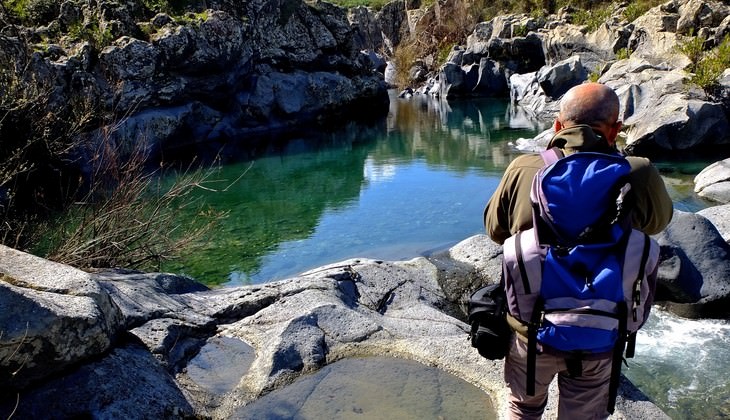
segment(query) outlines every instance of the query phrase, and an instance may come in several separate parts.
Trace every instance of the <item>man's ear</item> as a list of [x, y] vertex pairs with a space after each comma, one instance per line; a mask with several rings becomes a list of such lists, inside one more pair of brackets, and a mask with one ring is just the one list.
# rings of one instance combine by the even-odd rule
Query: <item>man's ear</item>
[[622, 127], [622, 121], [618, 121], [613, 124], [609, 127], [610, 132], [608, 134], [609, 137], [607, 139], [611, 145], [615, 144], [617, 136], [620, 131]]
[[557, 132], [558, 132], [564, 128], [562, 124], [559, 119], [556, 118], [554, 122], [554, 131]]

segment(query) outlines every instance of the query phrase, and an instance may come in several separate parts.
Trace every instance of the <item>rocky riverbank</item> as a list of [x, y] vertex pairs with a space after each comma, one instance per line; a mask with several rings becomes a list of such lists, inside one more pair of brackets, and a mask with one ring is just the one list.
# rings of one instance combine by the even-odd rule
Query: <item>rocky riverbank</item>
[[[363, 356], [386, 356], [409, 359], [449, 372], [489, 393], [499, 413], [503, 414], [506, 389], [501, 378], [501, 362], [483, 360], [469, 344], [464, 312], [465, 299], [478, 285], [499, 281], [501, 247], [479, 234], [438, 255], [399, 262], [353, 259], [322, 267], [286, 280], [259, 285], [211, 290], [188, 278], [167, 274], [109, 271], [90, 274], [8, 248], [0, 248], [0, 380], [0, 410], [5, 416], [14, 410], [18, 418], [65, 418], [77, 416], [140, 418], [176, 418], [196, 415], [213, 418], [233, 418], [238, 410], [262, 396], [340, 359]], [[684, 317], [727, 317], [730, 298], [730, 247], [712, 223], [698, 214], [676, 212], [670, 227], [656, 238], [662, 246], [657, 303]], [[228, 366], [208, 366], [208, 370], [224, 369], [232, 376], [223, 390], [210, 387], [186, 369], [193, 358], [209, 344], [232, 354], [249, 353], [249, 362]], [[616, 418], [660, 418], [664, 415], [628, 382], [623, 381]], [[548, 415], [554, 416], [554, 397]]]

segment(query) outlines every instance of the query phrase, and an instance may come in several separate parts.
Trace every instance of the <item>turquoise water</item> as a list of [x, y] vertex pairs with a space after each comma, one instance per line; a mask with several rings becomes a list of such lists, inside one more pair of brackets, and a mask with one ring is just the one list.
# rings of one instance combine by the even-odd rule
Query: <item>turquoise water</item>
[[505, 100], [474, 100], [448, 106], [432, 101], [406, 101], [393, 99], [389, 115], [382, 120], [368, 123], [352, 123], [334, 132], [309, 134], [258, 150], [229, 147], [222, 152], [224, 163], [212, 177], [221, 181], [207, 186], [218, 191], [199, 190], [202, 199], [215, 209], [230, 212], [203, 250], [163, 269], [190, 275], [208, 284], [242, 285], [286, 278], [311, 268], [353, 257], [364, 257], [395, 260], [407, 259], [449, 246], [482, 231], [481, 212], [508, 162], [516, 153], [506, 145], [520, 137], [532, 137], [547, 125], [511, 119]]
[[[444, 103], [423, 98], [404, 100], [393, 97], [388, 117], [374, 122], [350, 124], [336, 131], [312, 133], [245, 147], [230, 145], [221, 152], [223, 163], [211, 178], [219, 181], [205, 184], [214, 191], [199, 189], [200, 197], [214, 209], [229, 212], [202, 249], [162, 268], [186, 274], [210, 285], [237, 285], [257, 283], [290, 277], [312, 268], [354, 257], [364, 257], [389, 260], [408, 259], [446, 248], [470, 236], [483, 232], [482, 210], [510, 160], [519, 153], [510, 146], [517, 138], [530, 138], [550, 125], [533, 121], [512, 112], [506, 100], [482, 99]], [[706, 206], [692, 191], [692, 177], [708, 163], [697, 160], [679, 165], [675, 162], [658, 162], [678, 208], [693, 211]]]
[[[373, 123], [353, 123], [333, 132], [309, 133], [259, 144], [224, 148], [221, 154], [224, 164], [214, 173], [218, 183], [206, 184], [217, 192], [200, 189], [201, 198], [215, 209], [230, 212], [203, 249], [164, 269], [188, 274], [210, 285], [238, 285], [263, 282], [289, 277], [308, 269], [352, 257], [367, 257], [391, 260], [408, 259], [443, 249], [482, 231], [482, 210], [509, 161], [518, 154], [509, 144], [522, 137], [532, 137], [550, 124], [531, 121], [511, 111], [506, 100], [484, 99], [445, 103], [421, 99], [405, 100], [392, 98], [389, 116]], [[730, 378], [730, 328], [725, 321], [687, 321], [656, 311], [647, 326], [641, 331], [636, 357], [623, 372], [675, 419], [730, 418], [730, 391], [726, 377]], [[712, 161], [686, 158], [682, 161], [656, 160], [677, 209], [695, 211], [710, 205], [693, 194], [693, 176]], [[181, 221], [197, 216], [181, 214]]]

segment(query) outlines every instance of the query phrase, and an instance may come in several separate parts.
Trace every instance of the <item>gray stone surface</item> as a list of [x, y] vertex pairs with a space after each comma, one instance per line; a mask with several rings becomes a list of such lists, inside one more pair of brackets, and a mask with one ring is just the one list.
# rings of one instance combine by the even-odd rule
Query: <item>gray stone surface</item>
[[[90, 416], [97, 418], [175, 418], [196, 415], [218, 419], [235, 418], [247, 404], [335, 361], [359, 356], [383, 356], [407, 359], [448, 372], [489, 393], [501, 418], [505, 418], [506, 388], [502, 379], [501, 361], [486, 361], [468, 344], [466, 324], [455, 300], [464, 298], [455, 292], [446, 293], [442, 287], [460, 287], [465, 291], [496, 279], [501, 253], [500, 247], [481, 234], [460, 243], [434, 261], [424, 258], [395, 262], [355, 259], [325, 266], [286, 280], [258, 285], [210, 290], [180, 276], [117, 271], [82, 276], [119, 308], [118, 324], [129, 332], [110, 346], [108, 353], [65, 367], [21, 390], [23, 398], [16, 414], [22, 418]], [[628, 418], [637, 411], [661, 419], [662, 413], [639, 394], [627, 393], [631, 386], [624, 385], [615, 418]], [[0, 397], [0, 414], [8, 413], [17, 402], [12, 391]], [[59, 270], [55, 265], [33, 257], [35, 271], [49, 275]], [[6, 253], [5, 263], [10, 265], [28, 258], [21, 253]], [[555, 418], [555, 387], [545, 418]], [[469, 274], [469, 282], [454, 283], [448, 277]], [[50, 314], [47, 320], [72, 316]], [[230, 362], [237, 367], [225, 369]], [[15, 300], [3, 301], [12, 306]], [[90, 288], [82, 282], [78, 287]]]
[[706, 218], [711, 221], [726, 242], [730, 242], [730, 204], [724, 204], [726, 205], [721, 205], [709, 207], [697, 212], [697, 214]]
[[730, 158], [715, 162], [702, 170], [694, 179], [695, 185], [694, 189], [700, 196], [719, 203], [730, 203]]
[[107, 293], [86, 273], [68, 266], [52, 262], [0, 245], [0, 389], [24, 387], [48, 376], [68, 369], [75, 365], [102, 354], [110, 348], [116, 335], [122, 328], [122, 319], [120, 311]]
[[671, 311], [681, 316], [692, 318], [714, 317], [723, 318], [730, 316], [730, 245], [722, 238], [714, 225], [707, 219], [697, 214], [675, 210], [671, 223], [663, 232], [655, 236], [661, 248], [657, 294], [657, 300], [661, 301]]
[[621, 104], [620, 117], [625, 124], [626, 148], [631, 152], [647, 153], [657, 149], [676, 150], [687, 150], [700, 146], [730, 144], [730, 126], [722, 106], [717, 103], [703, 99], [700, 93], [687, 88], [686, 82], [688, 75], [679, 69], [670, 67], [665, 64], [655, 65], [646, 60], [633, 56], [629, 59], [616, 62], [598, 81], [613, 88], [619, 96]]

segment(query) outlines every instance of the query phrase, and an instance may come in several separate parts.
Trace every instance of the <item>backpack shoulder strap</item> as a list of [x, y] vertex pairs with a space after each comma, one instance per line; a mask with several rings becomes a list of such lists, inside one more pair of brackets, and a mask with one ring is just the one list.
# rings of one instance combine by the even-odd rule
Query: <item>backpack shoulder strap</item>
[[552, 147], [540, 153], [541, 156], [546, 166], [554, 163], [565, 156], [563, 150], [557, 147]]

